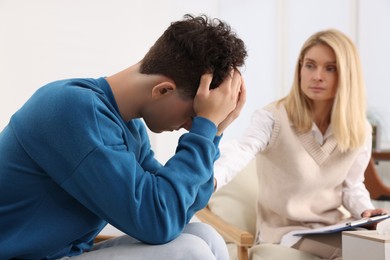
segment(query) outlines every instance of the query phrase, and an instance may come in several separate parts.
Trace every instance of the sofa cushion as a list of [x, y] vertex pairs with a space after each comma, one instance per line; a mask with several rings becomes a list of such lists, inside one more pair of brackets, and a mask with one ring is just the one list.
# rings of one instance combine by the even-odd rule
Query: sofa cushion
[[256, 231], [256, 206], [258, 186], [257, 180], [255, 159], [245, 167], [234, 179], [215, 193], [209, 202], [209, 206], [212, 211], [226, 221], [254, 235]]

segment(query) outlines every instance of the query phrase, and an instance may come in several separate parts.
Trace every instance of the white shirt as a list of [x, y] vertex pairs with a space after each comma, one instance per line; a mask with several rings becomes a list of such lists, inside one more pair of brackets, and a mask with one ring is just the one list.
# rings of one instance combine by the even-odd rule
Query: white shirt
[[[274, 124], [274, 118], [271, 112], [261, 109], [254, 112], [250, 126], [239, 139], [235, 139], [225, 143], [220, 143], [220, 158], [215, 162], [214, 169], [214, 176], [217, 181], [217, 190], [228, 183], [254, 159], [256, 154], [264, 150], [268, 145], [272, 132]], [[372, 135], [368, 133], [364, 147], [349, 171], [343, 186], [343, 206], [350, 211], [353, 217], [360, 218], [362, 211], [375, 208], [371, 202], [369, 194], [364, 184], [364, 173], [371, 156]], [[333, 134], [332, 127], [328, 127], [327, 131], [323, 135], [315, 124], [313, 124], [312, 133], [316, 141], [321, 145]]]

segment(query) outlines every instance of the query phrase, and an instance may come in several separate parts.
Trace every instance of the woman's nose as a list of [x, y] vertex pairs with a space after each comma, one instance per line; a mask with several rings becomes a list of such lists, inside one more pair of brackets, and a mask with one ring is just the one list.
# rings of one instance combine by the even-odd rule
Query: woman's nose
[[314, 73], [314, 79], [318, 81], [322, 81], [323, 79], [323, 71], [319, 68], [317, 68]]

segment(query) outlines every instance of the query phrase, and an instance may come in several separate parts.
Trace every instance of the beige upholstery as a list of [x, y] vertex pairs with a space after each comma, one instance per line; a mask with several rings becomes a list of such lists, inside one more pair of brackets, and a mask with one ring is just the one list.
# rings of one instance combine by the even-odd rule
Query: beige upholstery
[[255, 159], [241, 172], [241, 173], [229, 183], [214, 194], [209, 202], [209, 208], [216, 214], [223, 217], [224, 220], [254, 235], [256, 231], [256, 206], [258, 186], [257, 180]]

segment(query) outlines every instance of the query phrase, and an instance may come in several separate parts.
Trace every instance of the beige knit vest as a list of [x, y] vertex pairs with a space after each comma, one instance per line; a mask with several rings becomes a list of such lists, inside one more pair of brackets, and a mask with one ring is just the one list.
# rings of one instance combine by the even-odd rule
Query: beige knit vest
[[305, 133], [297, 133], [289, 122], [287, 114], [283, 105], [277, 107], [274, 103], [265, 108], [274, 114], [275, 122], [269, 145], [265, 150], [257, 155], [256, 160], [258, 174], [259, 188], [257, 230], [257, 243], [279, 243], [282, 236], [292, 230], [319, 227], [325, 225], [335, 224], [341, 220], [342, 214], [338, 209], [342, 202], [342, 185], [350, 168], [357, 156], [357, 151], [342, 153], [338, 150], [336, 141], [331, 135], [322, 146], [317, 143], [310, 131]]

